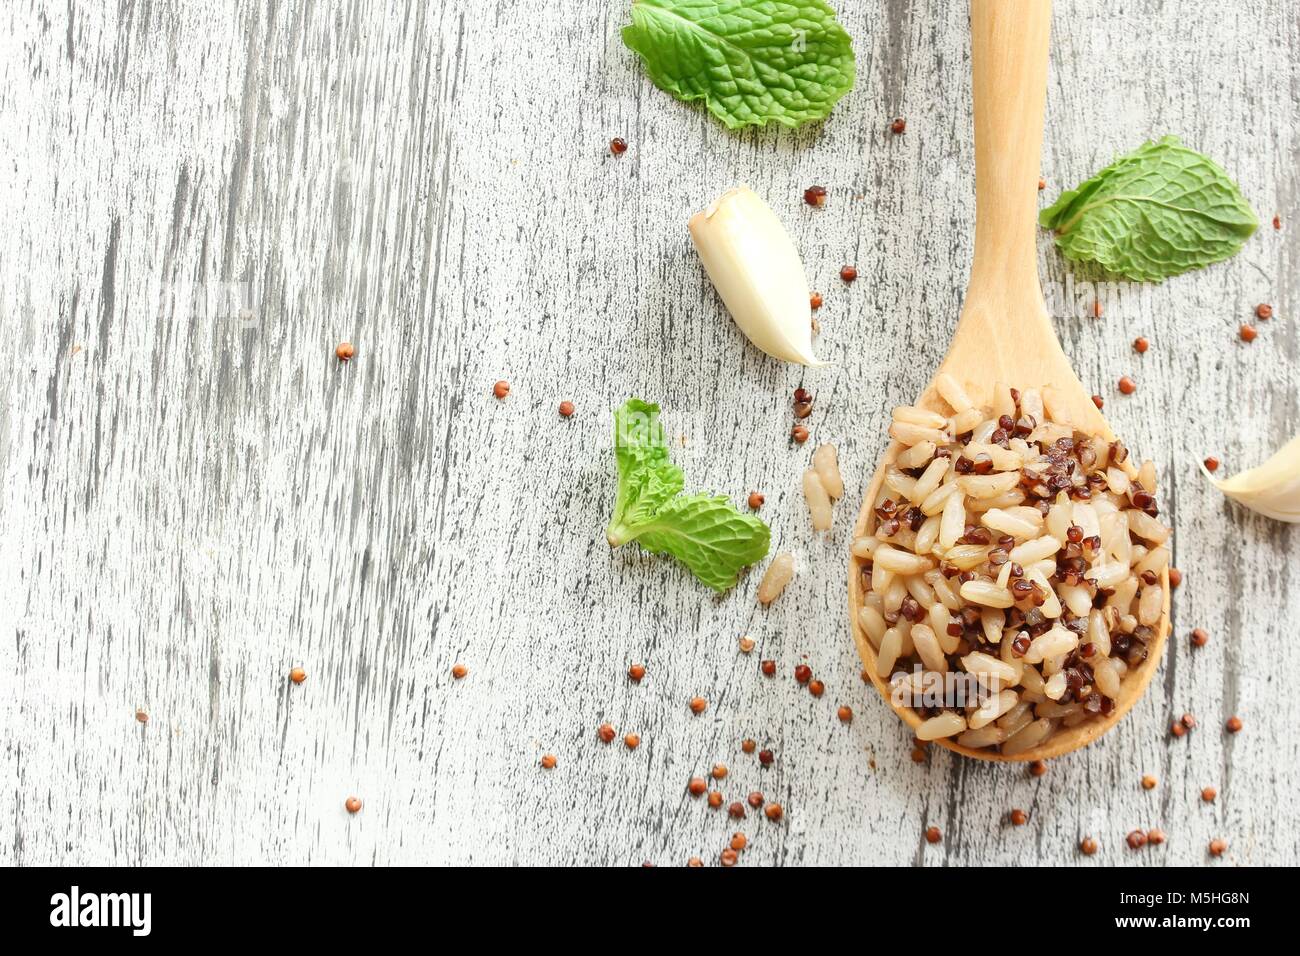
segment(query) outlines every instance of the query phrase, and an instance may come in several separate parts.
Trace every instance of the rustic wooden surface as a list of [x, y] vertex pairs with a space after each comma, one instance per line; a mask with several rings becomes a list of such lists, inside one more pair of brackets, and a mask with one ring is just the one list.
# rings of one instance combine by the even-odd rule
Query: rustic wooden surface
[[[1156, 459], [1184, 580], [1163, 675], [1114, 735], [1036, 778], [936, 752], [918, 766], [903, 728], [862, 681], [845, 622], [847, 536], [891, 406], [916, 394], [940, 359], [961, 300], [973, 222], [967, 30], [964, 3], [839, 3], [858, 55], [857, 86], [822, 127], [735, 133], [654, 89], [618, 38], [626, 3], [387, 2], [70, 3], [0, 5], [0, 470], [0, 791], [0, 863], [339, 863], [680, 864], [696, 854], [713, 863], [733, 830], [749, 834], [744, 864], [1075, 864], [1082, 834], [1102, 844], [1091, 864], [1205, 863], [1212, 836], [1231, 842], [1222, 864], [1297, 862], [1291, 804], [1300, 780], [1300, 703], [1288, 689], [1300, 669], [1300, 532], [1230, 507], [1197, 475], [1195, 462], [1213, 452], [1231, 469], [1256, 463], [1300, 427], [1297, 256], [1300, 24], [1288, 2], [1057, 4], [1044, 157], [1045, 201], [1146, 137], [1175, 132], [1233, 172], [1264, 225], [1231, 262], [1154, 287], [1103, 289], [1104, 317], [1086, 317], [1097, 288], [1072, 276], [1043, 238], [1041, 268], [1064, 346], [1136, 452]], [[614, 495], [609, 410], [631, 394], [661, 401], [690, 485], [731, 495], [764, 490], [776, 547], [799, 552], [800, 576], [768, 613], [755, 606], [756, 574], [716, 599], [670, 562], [606, 547], [602, 532]], [[749, 182], [786, 220], [826, 301], [818, 350], [835, 365], [806, 373], [756, 354], [722, 311], [688, 243], [686, 217], [735, 181]], [[813, 446], [790, 446], [790, 391], [801, 383], [817, 392], [813, 437], [837, 443], [850, 492], [825, 540], [812, 537], [796, 482]], [[728, 801], [757, 788], [786, 807], [785, 822], [734, 821], [685, 794], [686, 779], [721, 761]], [[1250, 347], [1235, 332], [1260, 300], [1278, 311]], [[1130, 828], [1166, 829], [1167, 845], [1134, 853], [1122, 845]], [[796, 687], [791, 669], [805, 659], [828, 686], [821, 700]], [[601, 721], [643, 737], [635, 753], [597, 741]], [[777, 754], [767, 771], [738, 747], [747, 735]], [[1174, 742], [1165, 728], [1187, 710], [1202, 728]], [[799, 201], [812, 182], [830, 190], [823, 211]], [[1210, 646], [1193, 652], [1185, 636], [1194, 625], [1211, 631]], [[359, 349], [347, 366], [332, 357], [343, 338]], [[850, 288], [834, 277], [846, 261], [862, 274]], [[1122, 373], [1140, 383], [1130, 399], [1113, 388]], [[649, 668], [639, 687], [623, 675], [634, 660]], [[1015, 805], [1031, 815], [1020, 829], [1002, 822]], [[1233, 738], [1220, 729], [1235, 712], [1247, 728]], [[505, 403], [490, 396], [496, 378], [513, 384]], [[631, 143], [619, 159], [605, 149], [615, 134]], [[1139, 358], [1128, 343], [1141, 333], [1154, 344]]]

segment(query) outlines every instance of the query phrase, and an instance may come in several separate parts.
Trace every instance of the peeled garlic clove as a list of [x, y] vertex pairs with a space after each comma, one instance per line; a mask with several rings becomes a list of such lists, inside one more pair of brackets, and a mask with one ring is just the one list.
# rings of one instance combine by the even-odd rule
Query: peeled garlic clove
[[689, 230], [706, 271], [739, 328], [759, 349], [778, 359], [813, 366], [824, 365], [813, 353], [810, 294], [801, 259], [781, 222], [768, 205], [745, 185], [730, 190], [689, 220]]
[[1296, 436], [1261, 465], [1224, 480], [1216, 480], [1202, 463], [1202, 470], [1213, 484], [1225, 494], [1251, 509], [1276, 520], [1292, 523], [1300, 523], [1300, 436]]

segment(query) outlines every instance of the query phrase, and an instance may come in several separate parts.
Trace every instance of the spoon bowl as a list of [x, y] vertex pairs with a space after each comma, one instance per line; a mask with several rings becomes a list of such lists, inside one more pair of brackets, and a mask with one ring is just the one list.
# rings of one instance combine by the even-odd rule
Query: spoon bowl
[[[1050, 0], [971, 0], [972, 60], [976, 169], [976, 230], [974, 255], [964, 306], [949, 350], [935, 377], [913, 405], [945, 416], [952, 413], [935, 384], [945, 372], [962, 385], [974, 405], [989, 407], [997, 384], [1051, 391], [1051, 407], [1078, 431], [1114, 441], [1113, 432], [1065, 357], [1047, 314], [1037, 274], [1036, 213], [1051, 11]], [[1159, 665], [1169, 630], [1169, 585], [1167, 569], [1160, 574], [1164, 606], [1145, 660], [1127, 672], [1111, 712], [1070, 727], [1061, 726], [1039, 746], [1011, 755], [965, 747], [948, 737], [934, 742], [966, 756], [992, 761], [1029, 761], [1058, 756], [1088, 744], [1114, 726], [1141, 697]], [[877, 674], [876, 652], [858, 620], [864, 597], [862, 558], [850, 557], [848, 588], [851, 628], [866, 674], [907, 725], [915, 728], [923, 721], [919, 714], [894, 702], [889, 683]], [[873, 533], [878, 519], [873, 510], [889, 467], [905, 447], [895, 440], [886, 450], [865, 497], [854, 531], [854, 538]]]

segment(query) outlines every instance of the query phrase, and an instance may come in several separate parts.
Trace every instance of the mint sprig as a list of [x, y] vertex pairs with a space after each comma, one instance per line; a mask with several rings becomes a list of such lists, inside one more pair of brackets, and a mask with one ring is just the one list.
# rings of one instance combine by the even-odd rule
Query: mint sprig
[[606, 532], [611, 547], [634, 541], [653, 553], [671, 555], [683, 563], [703, 583], [721, 593], [735, 585], [741, 570], [767, 556], [771, 535], [768, 526], [755, 516], [740, 513], [725, 497], [680, 494], [684, 486], [683, 471], [668, 460], [667, 444], [659, 418], [659, 405], [632, 398], [615, 411], [615, 451], [619, 480], [614, 512]]
[[1229, 258], [1237, 252], [1259, 224], [1249, 204], [1225, 171], [1209, 158], [1182, 145], [1176, 137], [1167, 136], [1118, 159], [1073, 190], [1067, 191], [1040, 213], [1039, 224], [1054, 231], [1056, 245], [1067, 259], [1096, 263], [1107, 272], [1140, 281], [1157, 281]]
[[822, 0], [635, 0], [631, 9], [632, 22], [621, 31], [624, 44], [640, 56], [654, 85], [683, 101], [704, 100], [707, 109], [730, 128], [775, 122], [791, 127], [828, 116], [835, 102], [853, 87], [856, 63], [849, 36], [837, 21], [833, 10]]

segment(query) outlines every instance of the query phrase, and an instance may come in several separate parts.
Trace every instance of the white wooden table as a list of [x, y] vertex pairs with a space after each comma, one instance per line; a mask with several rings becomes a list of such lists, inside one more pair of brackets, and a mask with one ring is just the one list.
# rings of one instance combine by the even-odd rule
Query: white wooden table
[[[883, 444], [887, 408], [916, 394], [939, 361], [959, 308], [974, 227], [967, 28], [964, 3], [840, 2], [858, 57], [857, 86], [821, 128], [734, 133], [654, 89], [618, 37], [628, 4], [459, 0], [443, 3], [73, 3], [0, 5], [0, 471], [0, 863], [340, 863], [681, 864], [695, 854], [713, 864], [733, 830], [749, 834], [744, 864], [1076, 864], [1083, 834], [1102, 844], [1089, 865], [1205, 864], [1211, 837], [1231, 843], [1221, 864], [1297, 862], [1293, 799], [1300, 782], [1299, 532], [1231, 507], [1197, 475], [1196, 461], [1213, 452], [1229, 472], [1260, 461], [1300, 427], [1297, 157], [1300, 152], [1300, 26], [1291, 3], [1058, 2], [1043, 169], [1049, 198], [1148, 137], [1174, 132], [1230, 169], [1264, 224], [1235, 260], [1161, 285], [1103, 290], [1104, 317], [1089, 316], [1096, 287], [1073, 278], [1044, 236], [1041, 272], [1065, 348], [1137, 454], [1157, 461], [1183, 582], [1163, 674], [1115, 735], [1031, 778], [1022, 767], [981, 766], [939, 751], [915, 765], [909, 736], [860, 677], [846, 622], [845, 557], [857, 501]], [[718, 599], [669, 561], [606, 547], [602, 532], [615, 494], [610, 410], [631, 394], [661, 402], [690, 486], [734, 498], [762, 489], [776, 548], [799, 552], [800, 576], [768, 613], [755, 605], [756, 573]], [[715, 298], [685, 233], [687, 215], [739, 180], [751, 184], [788, 224], [825, 303], [818, 349], [836, 365], [811, 372], [769, 361], [745, 343]], [[812, 447], [789, 444], [791, 389], [815, 390], [814, 440], [837, 442], [849, 490], [829, 538], [813, 540], [797, 482]], [[785, 822], [735, 821], [686, 794], [687, 779], [721, 762], [728, 802], [757, 789], [786, 807]], [[1264, 300], [1278, 312], [1248, 347], [1235, 329]], [[643, 737], [635, 753], [596, 739], [602, 721]], [[1161, 826], [1165, 846], [1128, 851], [1127, 831]], [[791, 676], [805, 659], [828, 688], [815, 700]], [[771, 769], [739, 750], [745, 736], [776, 752]], [[1202, 727], [1179, 741], [1165, 731], [1186, 710]], [[820, 212], [800, 200], [814, 182], [830, 192]], [[346, 338], [358, 354], [342, 366], [332, 352]], [[850, 288], [835, 277], [844, 262], [862, 274]], [[1213, 635], [1199, 651], [1186, 638], [1195, 625]], [[1114, 388], [1123, 373], [1140, 383], [1128, 399]], [[1023, 828], [1003, 823], [1012, 806], [1029, 812]], [[633, 661], [649, 669], [639, 687], [624, 676]]]

